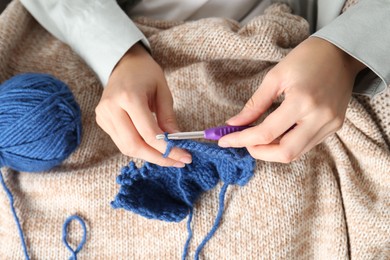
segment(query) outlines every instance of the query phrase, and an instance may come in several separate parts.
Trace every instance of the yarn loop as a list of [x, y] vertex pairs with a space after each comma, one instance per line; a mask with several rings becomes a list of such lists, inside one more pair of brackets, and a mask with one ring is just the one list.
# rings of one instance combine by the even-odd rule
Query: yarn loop
[[[57, 166], [71, 154], [80, 144], [81, 134], [81, 114], [80, 109], [67, 85], [49, 74], [26, 73], [18, 75], [4, 82], [0, 87], [0, 167], [6, 166], [18, 171], [32, 172], [45, 171]], [[20, 222], [14, 207], [14, 197], [6, 185], [2, 174], [0, 171], [0, 182], [8, 197], [11, 209], [19, 234], [25, 258], [29, 259], [28, 251]], [[73, 254], [74, 258], [85, 242], [85, 225], [81, 219], [72, 216], [70, 220], [77, 219], [83, 225], [84, 233], [82, 243]], [[65, 239], [65, 246], [69, 247]]]
[[[66, 247], [72, 254], [73, 255], [69, 258], [72, 260], [77, 260], [77, 254], [80, 252], [84, 245], [86, 241], [86, 236], [87, 230], [86, 225], [83, 219], [77, 215], [73, 215], [69, 217], [66, 220], [63, 225], [62, 234], [62, 240]], [[80, 224], [83, 230], [83, 236], [81, 241], [75, 250], [70, 246], [67, 240], [67, 235], [68, 231], [67, 230], [68, 226], [73, 220], [77, 220]]]

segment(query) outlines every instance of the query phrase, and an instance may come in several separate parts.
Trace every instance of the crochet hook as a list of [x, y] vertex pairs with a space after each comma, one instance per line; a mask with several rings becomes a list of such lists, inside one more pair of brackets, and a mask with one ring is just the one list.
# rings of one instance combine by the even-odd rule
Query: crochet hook
[[[252, 126], [231, 126], [227, 125], [225, 126], [220, 126], [212, 128], [207, 129], [203, 131], [183, 132], [181, 132], [169, 134], [167, 136], [168, 139], [172, 140], [193, 139], [202, 138], [210, 140], [218, 140], [225, 135], [229, 134], [234, 132], [241, 131], [250, 127]], [[165, 134], [160, 134], [155, 137], [160, 140], [165, 138]]]

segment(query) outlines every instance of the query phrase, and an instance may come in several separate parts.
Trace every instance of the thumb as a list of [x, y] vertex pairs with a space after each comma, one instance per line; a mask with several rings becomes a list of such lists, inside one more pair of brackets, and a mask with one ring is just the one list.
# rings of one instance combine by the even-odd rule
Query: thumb
[[268, 80], [265, 78], [260, 86], [246, 103], [242, 110], [236, 115], [226, 121], [227, 125], [247, 125], [252, 123], [258, 119], [272, 104], [275, 99], [277, 98], [278, 94], [277, 85], [276, 81]]

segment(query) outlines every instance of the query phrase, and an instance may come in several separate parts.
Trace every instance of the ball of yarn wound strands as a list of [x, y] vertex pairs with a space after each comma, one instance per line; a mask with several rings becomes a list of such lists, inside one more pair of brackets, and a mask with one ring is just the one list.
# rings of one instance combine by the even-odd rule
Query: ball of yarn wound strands
[[13, 169], [20, 171], [34, 172], [47, 170], [59, 164], [73, 152], [80, 143], [81, 133], [81, 122], [80, 109], [73, 96], [66, 84], [50, 75], [44, 74], [27, 73], [18, 75], [4, 82], [0, 87], [0, 166], [7, 166]]
[[[46, 74], [27, 73], [18, 75], [6, 81], [0, 87], [0, 167], [6, 166], [18, 171], [35, 172], [48, 170], [58, 165], [70, 155], [79, 146], [81, 137], [81, 114], [80, 109], [67, 85], [53, 76]], [[13, 195], [6, 185], [2, 174], [0, 171], [0, 182], [10, 202], [11, 210], [17, 226], [21, 241], [25, 258], [29, 259], [27, 248], [21, 225], [15, 210]], [[83, 225], [85, 235], [86, 229], [82, 219], [77, 216], [73, 216], [65, 222], [63, 240], [66, 241], [67, 227], [69, 221], [76, 219]], [[84, 234], [83, 241], [76, 250], [72, 250], [66, 242], [65, 244], [72, 253], [74, 259], [86, 241]]]

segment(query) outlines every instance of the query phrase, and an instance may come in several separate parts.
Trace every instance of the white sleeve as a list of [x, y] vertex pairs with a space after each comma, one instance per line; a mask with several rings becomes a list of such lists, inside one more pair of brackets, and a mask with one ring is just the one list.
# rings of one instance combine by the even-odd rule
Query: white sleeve
[[70, 46], [77, 54], [81, 56], [97, 75], [104, 87], [107, 84], [110, 74], [117, 63], [132, 45], [141, 40], [146, 46], [150, 46], [146, 38], [114, 0], [20, 0], [25, 7], [41, 25], [56, 37]]
[[354, 92], [367, 95], [372, 97], [377, 94], [385, 90], [390, 84], [390, 24], [389, 20], [390, 10], [390, 0], [360, 0], [357, 4], [346, 11], [329, 24], [318, 31], [313, 36], [322, 38], [332, 43], [356, 59], [365, 64], [369, 68], [360, 73], [355, 81]]

